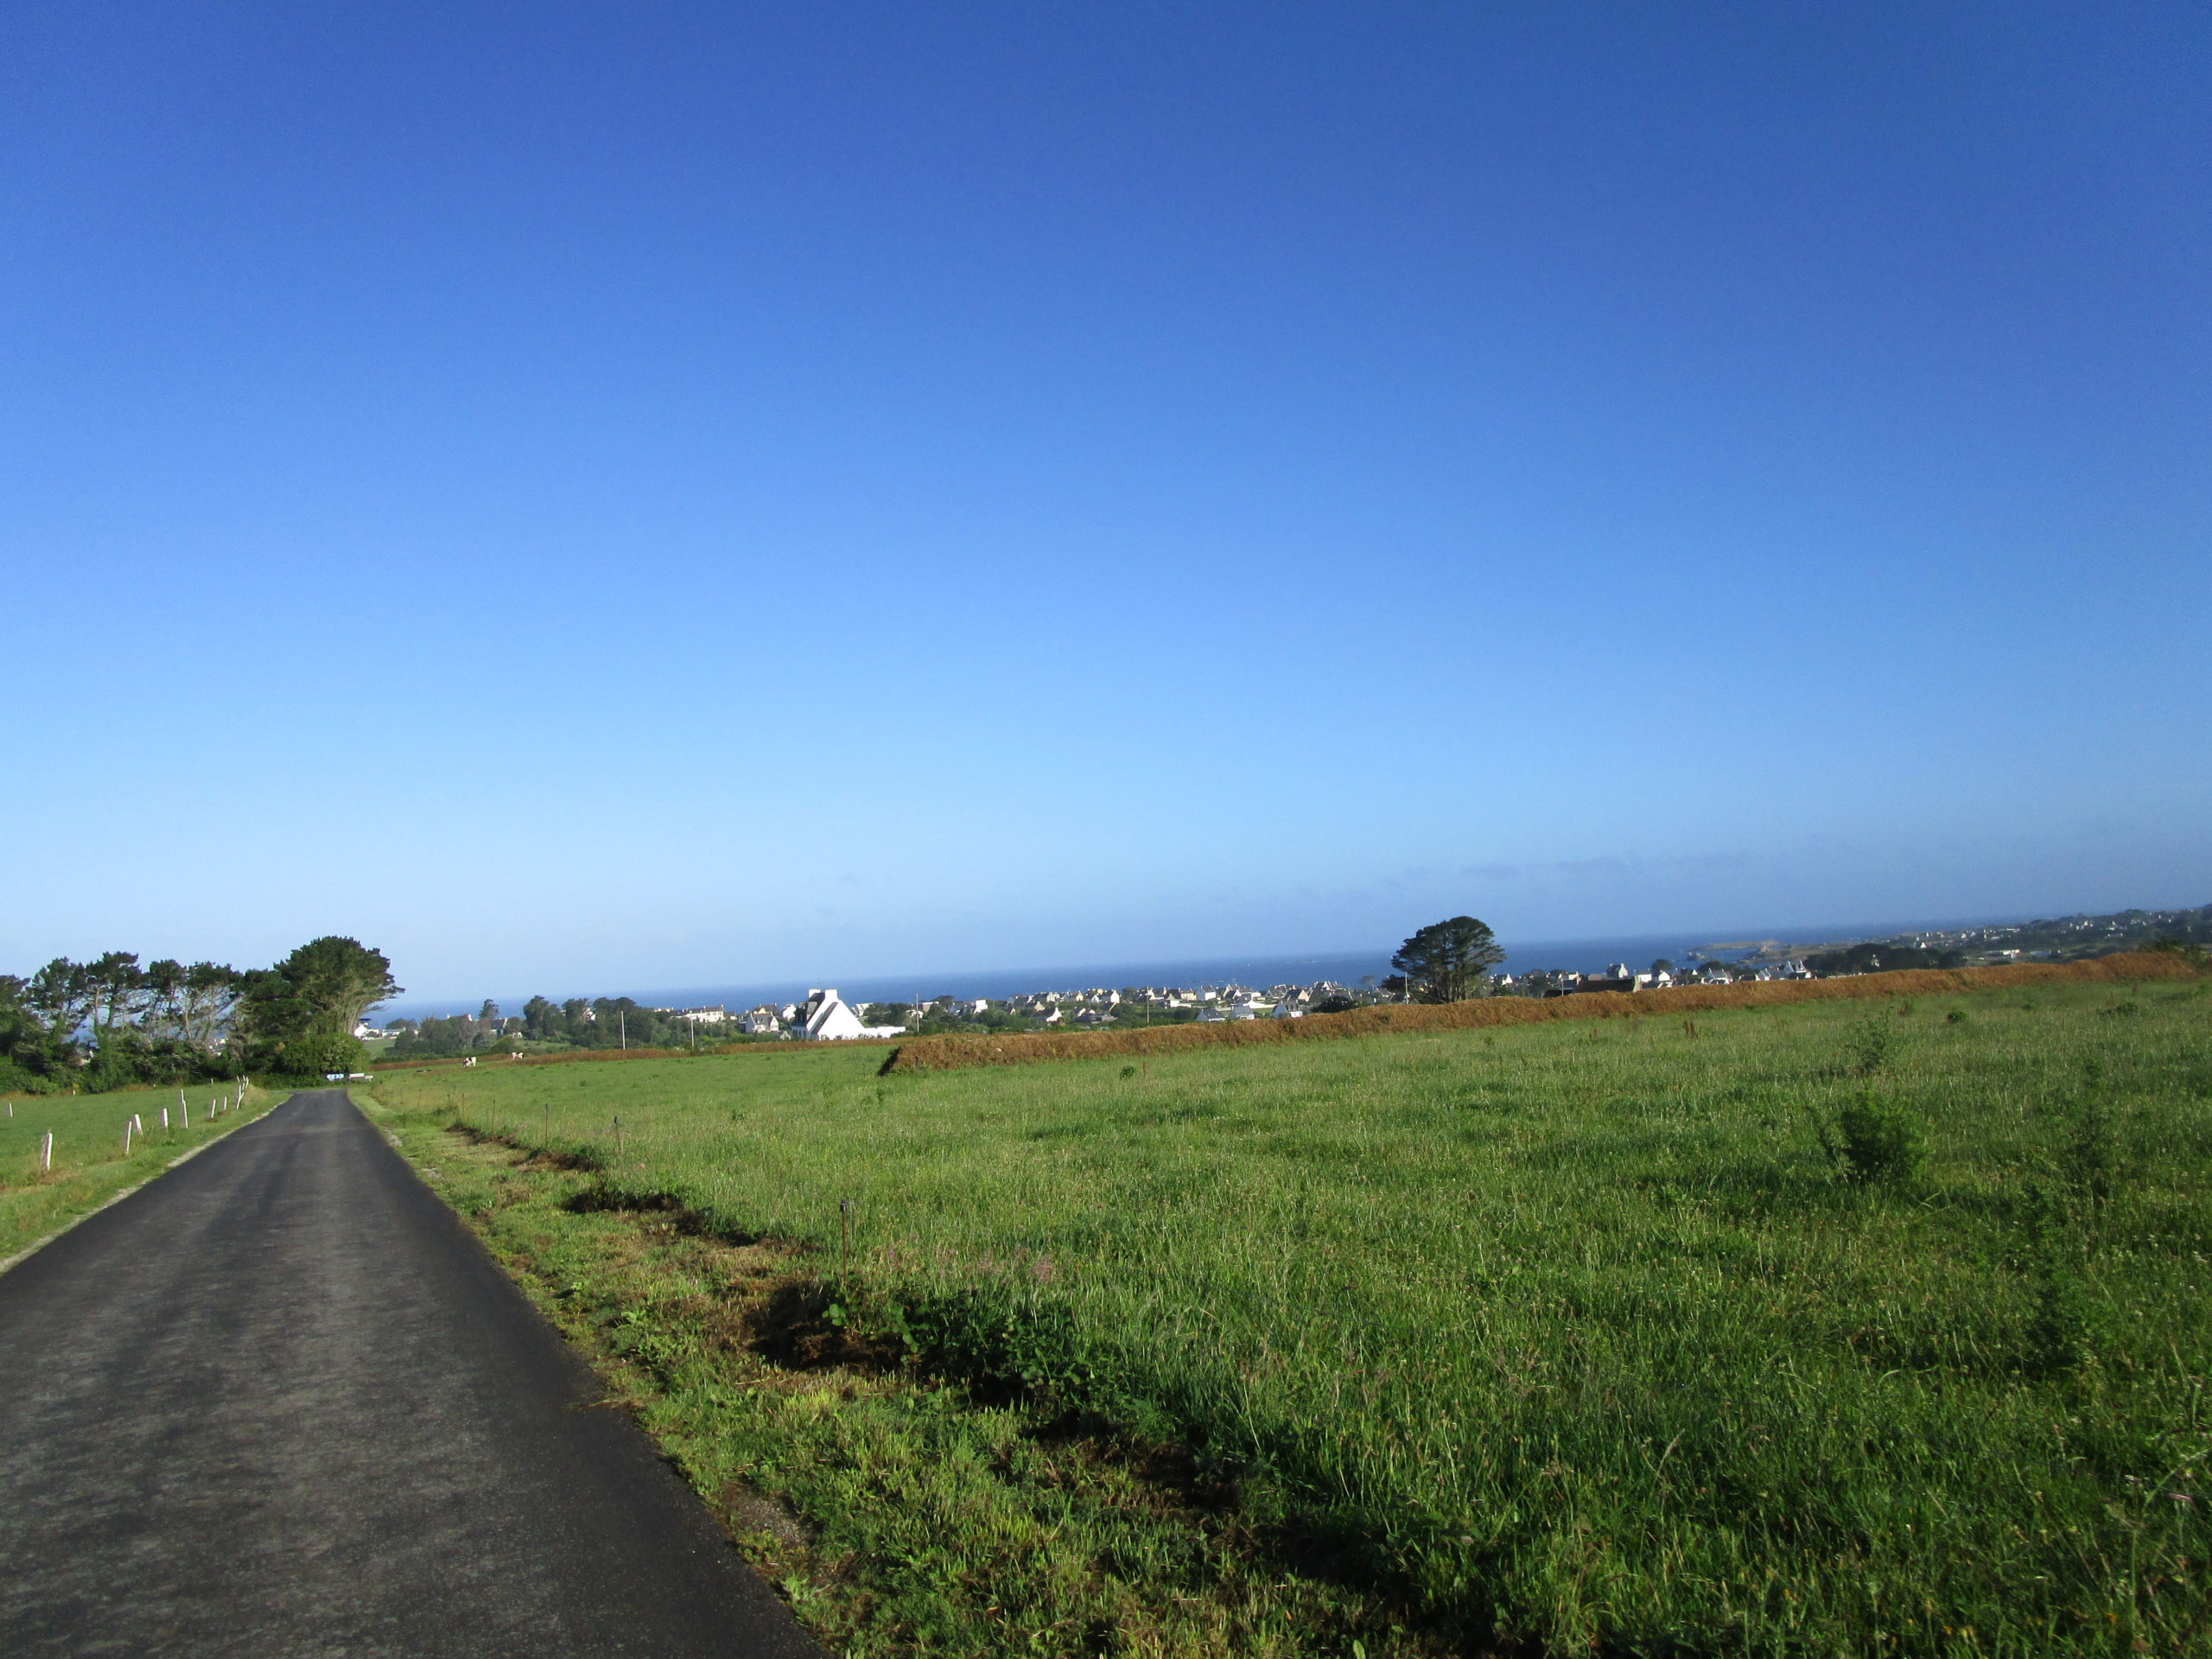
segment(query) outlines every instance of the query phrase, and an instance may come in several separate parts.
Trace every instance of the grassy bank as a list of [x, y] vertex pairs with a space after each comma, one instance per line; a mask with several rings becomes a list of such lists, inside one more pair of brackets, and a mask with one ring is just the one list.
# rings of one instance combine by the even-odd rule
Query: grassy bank
[[[811, 1051], [603, 1068], [484, 1069], [379, 1080], [416, 1140], [454, 1120], [569, 1161], [569, 1170], [474, 1175], [481, 1214], [521, 1216], [503, 1247], [520, 1263], [583, 1250], [577, 1229], [701, 1220], [710, 1230], [593, 1274], [588, 1293], [702, 1489], [779, 1495], [830, 1545], [793, 1592], [846, 1646], [955, 1652], [1478, 1650], [1495, 1640], [1567, 1652], [2113, 1653], [2202, 1650], [2212, 1624], [2202, 1475], [2212, 1434], [2202, 1385], [2212, 1349], [2212, 996], [2193, 981], [2139, 987], [2062, 983], [1869, 1005], [1832, 1002], [980, 1071], [872, 1077], [878, 1056]], [[834, 1385], [743, 1389], [782, 1344], [848, 1343]], [[687, 1249], [756, 1252], [752, 1277], [686, 1263]]]
[[[242, 1108], [228, 1109], [238, 1084], [207, 1084], [112, 1091], [94, 1095], [0, 1097], [0, 1260], [5, 1260], [75, 1217], [106, 1202], [117, 1193], [158, 1173], [181, 1154], [262, 1113], [287, 1096], [284, 1090], [250, 1089]], [[136, 1116], [144, 1133], [133, 1131], [129, 1155], [124, 1154], [124, 1128]], [[53, 1135], [51, 1167], [41, 1166], [41, 1149], [47, 1135]]]

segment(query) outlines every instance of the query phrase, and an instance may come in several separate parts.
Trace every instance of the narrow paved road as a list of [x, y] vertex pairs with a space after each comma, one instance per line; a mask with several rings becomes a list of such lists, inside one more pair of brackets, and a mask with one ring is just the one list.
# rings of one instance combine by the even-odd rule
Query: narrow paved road
[[464, 1656], [805, 1656], [818, 1652], [626, 1418], [592, 1406], [597, 1383], [448, 1211], [339, 1091], [300, 1095], [0, 1275], [0, 1652], [7, 1655]]

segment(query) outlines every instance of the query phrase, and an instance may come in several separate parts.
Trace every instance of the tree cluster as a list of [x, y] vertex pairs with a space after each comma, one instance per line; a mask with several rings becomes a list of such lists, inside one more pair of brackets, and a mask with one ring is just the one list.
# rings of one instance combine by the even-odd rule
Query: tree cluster
[[[692, 1021], [641, 1005], [629, 997], [568, 1000], [558, 1003], [543, 996], [532, 996], [518, 1016], [504, 1016], [496, 1001], [485, 1001], [477, 1014], [397, 1020], [387, 1027], [397, 1034], [387, 1057], [395, 1059], [446, 1058], [489, 1052], [519, 1052], [526, 1043], [587, 1048], [677, 1048], [689, 1046], [695, 1038]], [[728, 1023], [699, 1028], [696, 1036], [702, 1046], [743, 1039]]]
[[1892, 943], [1863, 943], [1834, 950], [1812, 953], [1804, 959], [1807, 969], [1820, 977], [1922, 969], [1950, 969], [1966, 965], [1970, 959], [1964, 950], [1944, 948], [1933, 949]]
[[1489, 994], [1488, 971], [1505, 959], [1488, 925], [1464, 914], [1426, 926], [1408, 938], [1390, 960], [1397, 976], [1384, 981], [1384, 989], [1410, 995], [1413, 1001], [1427, 1003], [1447, 1003], [1475, 999]]
[[245, 970], [211, 962], [142, 961], [135, 952], [112, 951], [85, 963], [56, 957], [27, 978], [0, 975], [0, 1090], [42, 1093], [69, 1088], [92, 1092], [137, 1084], [233, 1078], [251, 1071], [309, 1075], [358, 1066], [362, 1051], [350, 1032], [369, 1006], [398, 992], [385, 957], [349, 938], [324, 938], [303, 945], [271, 968]]

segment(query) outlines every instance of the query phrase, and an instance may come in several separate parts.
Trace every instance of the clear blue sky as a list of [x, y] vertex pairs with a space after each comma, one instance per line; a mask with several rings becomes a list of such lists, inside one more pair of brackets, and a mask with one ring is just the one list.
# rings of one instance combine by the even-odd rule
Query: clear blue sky
[[257, 963], [326, 931], [381, 944], [418, 995], [696, 983], [1366, 946], [1460, 911], [1520, 938], [2196, 903], [2212, 899], [2212, 684], [2206, 674], [2212, 12], [2193, 6], [484, 5], [16, 6], [0, 20], [0, 537], [10, 701], [0, 968], [115, 947]]

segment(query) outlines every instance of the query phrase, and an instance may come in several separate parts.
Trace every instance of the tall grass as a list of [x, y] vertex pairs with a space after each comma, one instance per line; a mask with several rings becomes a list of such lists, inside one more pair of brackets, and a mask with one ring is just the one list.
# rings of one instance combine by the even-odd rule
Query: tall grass
[[[2062, 981], [1893, 1007], [1878, 1060], [1883, 1109], [1910, 1113], [1914, 1152], [1881, 1180], [1853, 1179], [1822, 1152], [1820, 1133], [1869, 1090], [1865, 1004], [1813, 1002], [1667, 1020], [1561, 1022], [1359, 1041], [1158, 1052], [1135, 1077], [1114, 1061], [872, 1077], [875, 1056], [820, 1052], [574, 1071], [423, 1074], [379, 1084], [386, 1098], [600, 1164], [617, 1194], [666, 1196], [729, 1230], [811, 1243], [842, 1312], [905, 1336], [929, 1363], [1074, 1414], [1187, 1440], [1257, 1521], [1315, 1544], [1439, 1624], [1586, 1651], [2103, 1653], [2194, 1649], [2209, 1632], [2206, 1373], [2212, 1353], [2212, 1001], [2196, 982], [2116, 989]], [[840, 1201], [853, 1204], [855, 1263], [838, 1268]], [[2099, 1198], [2081, 1172], [2093, 1116]]]

